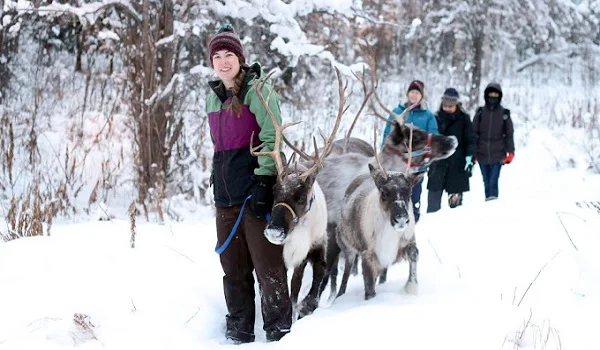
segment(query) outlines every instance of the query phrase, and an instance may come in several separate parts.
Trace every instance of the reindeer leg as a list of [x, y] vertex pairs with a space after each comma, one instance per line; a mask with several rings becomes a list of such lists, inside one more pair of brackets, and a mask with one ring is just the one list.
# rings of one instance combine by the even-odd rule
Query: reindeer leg
[[342, 278], [342, 283], [341, 281], [340, 289], [336, 297], [336, 298], [341, 296], [345, 293], [350, 274], [352, 269], [352, 265], [355, 258], [356, 254], [348, 254], [344, 253], [344, 257], [345, 263], [344, 272]]
[[337, 254], [333, 260], [333, 266], [328, 270], [329, 272], [331, 282], [330, 289], [330, 294], [329, 301], [331, 302], [336, 298], [337, 294], [337, 282], [339, 269], [338, 268], [339, 262], [339, 258], [340, 252], [338, 248]]
[[361, 255], [362, 263], [362, 270], [364, 280], [365, 292], [365, 300], [371, 299], [376, 296], [375, 288], [376, 280], [378, 273], [378, 271], [376, 258], [372, 252], [366, 252]]
[[358, 254], [354, 260], [352, 270], [352, 275], [355, 276], [358, 274], [358, 266], [359, 260], [359, 256]]
[[329, 303], [332, 303], [336, 296], [337, 290], [338, 263], [339, 259], [339, 255], [341, 251], [339, 246], [336, 240], [336, 224], [332, 223], [328, 223], [327, 230], [327, 239], [326, 268], [325, 275], [321, 284], [320, 291], [319, 293], [322, 294], [331, 278], [331, 292], [329, 298]]
[[411, 242], [406, 248], [405, 252], [407, 256], [409, 263], [409, 276], [406, 284], [404, 288], [408, 294], [416, 295], [418, 292], [417, 267], [417, 263], [419, 256], [419, 251], [417, 247], [415, 242]]
[[298, 299], [304, 274], [305, 268], [308, 262], [308, 259], [304, 259], [296, 268], [295, 266], [293, 273], [291, 281], [291, 287], [290, 296], [293, 308], [295, 314], [298, 310]]
[[352, 268], [352, 266], [356, 258], [357, 253], [349, 242], [347, 242], [345, 234], [347, 229], [339, 225], [336, 236], [336, 240], [343, 254], [345, 262], [344, 272], [342, 278], [340, 289], [336, 297], [339, 297], [345, 293], [347, 285]]
[[312, 285], [308, 294], [301, 305], [299, 312], [299, 319], [305, 316], [312, 314], [318, 306], [320, 299], [321, 284], [324, 278], [326, 269], [325, 252], [324, 247], [320, 247], [309, 252], [308, 259], [310, 260], [313, 270]]
[[387, 278], [387, 267], [381, 271], [381, 272], [379, 276], [379, 284], [384, 284], [386, 282]]

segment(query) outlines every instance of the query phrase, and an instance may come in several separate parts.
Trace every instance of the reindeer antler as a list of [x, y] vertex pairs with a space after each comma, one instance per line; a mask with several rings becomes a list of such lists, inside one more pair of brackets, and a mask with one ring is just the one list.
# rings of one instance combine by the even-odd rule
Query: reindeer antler
[[346, 135], [343, 151], [343, 154], [347, 152], [349, 142], [351, 134], [356, 123], [364, 108], [375, 90], [375, 86], [371, 86], [371, 89], [369, 90], [365, 81], [365, 77], [366, 73], [365, 68], [363, 65], [363, 70], [360, 78], [355, 72], [352, 72], [355, 77], [361, 84], [363, 92], [364, 97], [360, 107]]
[[405, 171], [405, 176], [407, 176], [409, 174], [412, 163], [412, 147], [413, 133], [413, 129], [414, 127], [412, 123], [410, 123], [410, 127], [409, 142], [406, 146], [408, 150], [408, 158], [407, 167]]
[[[386, 107], [381, 100], [377, 92], [378, 80], [377, 66], [377, 62], [371, 46], [367, 40], [365, 40], [365, 44], [360, 46], [361, 50], [366, 58], [371, 68], [371, 74], [370, 74], [374, 97], [379, 106], [389, 115], [393, 115], [395, 120], [401, 125], [405, 124], [406, 116], [411, 110], [422, 102], [423, 96], [421, 98], [418, 102], [409, 106], [400, 114], [395, 113], [391, 110]], [[379, 113], [376, 109], [372, 102], [369, 106], [373, 112], [375, 116], [381, 119], [387, 123], [390, 123], [390, 121]]]
[[334, 66], [338, 82], [339, 96], [339, 105], [338, 112], [333, 129], [329, 137], [325, 137], [321, 129], [318, 130], [325, 144], [322, 152], [320, 155], [319, 153], [315, 137], [313, 137], [313, 141], [315, 150], [315, 156], [310, 156], [303, 151], [294, 146], [291, 142], [284, 138], [284, 142], [295, 152], [302, 158], [309, 161], [313, 161], [313, 165], [306, 171], [300, 175], [303, 180], [318, 169], [323, 167], [322, 162], [332, 150], [333, 142], [336, 136], [343, 115], [347, 110], [349, 106], [346, 106], [347, 97], [346, 99], [347, 81], [345, 85], [342, 82], [341, 73], [337, 67]]
[[323, 151], [323, 158], [327, 156], [331, 152], [333, 144], [333, 140], [335, 139], [343, 114], [348, 110], [349, 106], [346, 106], [347, 99], [346, 94], [348, 84], [348, 80], [342, 88], [342, 78], [341, 73], [337, 67], [335, 67], [335, 70], [338, 82], [339, 100], [338, 114], [331, 134], [328, 139], [325, 138], [321, 130], [319, 129], [321, 136], [324, 140], [325, 144]]
[[267, 98], [262, 95], [262, 91], [267, 80], [273, 73], [272, 71], [260, 84], [257, 80], [253, 82], [257, 95], [260, 101], [265, 108], [272, 121], [275, 128], [275, 138], [273, 150], [269, 151], [256, 152], [256, 150], [263, 147], [265, 143], [261, 143], [258, 147], [253, 147], [254, 132], [251, 134], [250, 151], [253, 156], [271, 156], [275, 162], [276, 167], [278, 172], [278, 176], [283, 176], [287, 171], [281, 158], [280, 147], [283, 136], [283, 131], [289, 127], [300, 123], [301, 121], [285, 123], [282, 127], [269, 107], [268, 102], [274, 89], [273, 85], [270, 87]]
[[373, 140], [374, 156], [376, 161], [379, 167], [383, 173], [386, 179], [388, 178], [388, 174], [387, 172], [381, 163], [378, 156], [377, 149], [377, 125], [378, 124], [374, 123], [374, 142]]

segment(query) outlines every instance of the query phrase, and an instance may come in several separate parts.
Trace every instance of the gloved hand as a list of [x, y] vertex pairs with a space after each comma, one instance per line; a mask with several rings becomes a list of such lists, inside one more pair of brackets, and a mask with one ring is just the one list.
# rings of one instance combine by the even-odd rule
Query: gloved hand
[[470, 156], [466, 156], [465, 159], [466, 162], [464, 170], [469, 173], [472, 173], [472, 171], [474, 164], [473, 160], [473, 156], [469, 155]]
[[511, 163], [514, 157], [514, 153], [513, 152], [509, 152], [505, 158], [503, 159], [502, 163], [503, 165]]
[[255, 217], [265, 219], [267, 214], [271, 211], [273, 204], [274, 197], [272, 189], [277, 180], [277, 176], [253, 175], [254, 184], [251, 190], [250, 211]]

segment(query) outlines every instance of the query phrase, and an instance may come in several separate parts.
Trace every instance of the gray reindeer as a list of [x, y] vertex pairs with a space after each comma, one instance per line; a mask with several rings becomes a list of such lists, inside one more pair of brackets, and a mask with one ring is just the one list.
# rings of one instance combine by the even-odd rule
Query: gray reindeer
[[[337, 227], [342, 221], [342, 213], [346, 202], [345, 193], [355, 179], [361, 176], [370, 176], [369, 164], [376, 164], [376, 156], [369, 156], [364, 147], [364, 142], [358, 141], [356, 153], [329, 154], [323, 161], [323, 167], [319, 172], [316, 179], [324, 193], [327, 204], [327, 234], [326, 273], [321, 285], [323, 289], [331, 279], [332, 298], [336, 296], [335, 291], [337, 287], [337, 264], [341, 249], [337, 240]], [[385, 145], [377, 158], [381, 163], [383, 168], [388, 169], [401, 173], [410, 173], [409, 177], [416, 177], [411, 173], [411, 169], [425, 166], [436, 160], [446, 158], [453, 154], [458, 143], [454, 136], [433, 135], [412, 126], [404, 125], [404, 117], [409, 108], [402, 115], [396, 116], [392, 130], [385, 140]], [[312, 164], [308, 157], [302, 156], [306, 160], [304, 164]], [[380, 283], [385, 279], [384, 275], [380, 277]], [[413, 249], [408, 249], [416, 252], [416, 244]], [[317, 293], [322, 294], [322, 290]]]
[[404, 174], [400, 172], [387, 172], [378, 161], [378, 168], [368, 163], [369, 174], [360, 175], [352, 181], [345, 194], [341, 220], [337, 228], [336, 240], [345, 258], [345, 267], [339, 293], [332, 289], [332, 295], [340, 296], [345, 293], [350, 273], [357, 256], [361, 256], [366, 300], [373, 298], [375, 294], [375, 281], [384, 269], [406, 257], [409, 262], [409, 277], [404, 289], [409, 293], [416, 294], [418, 285], [417, 274], [418, 251], [415, 241], [415, 221], [412, 209], [411, 194], [412, 186], [422, 178], [424, 174]]
[[[275, 140], [274, 151], [264, 152], [256, 152], [262, 145], [250, 149], [254, 156], [267, 155], [274, 159], [278, 173], [277, 181], [273, 188], [274, 200], [270, 218], [264, 232], [265, 236], [272, 244], [283, 245], [283, 256], [287, 269], [293, 269], [293, 274], [291, 282], [291, 297], [295, 313], [301, 318], [314, 312], [317, 307], [323, 288], [321, 284], [326, 274], [327, 230], [327, 210], [325, 196], [316, 178], [321, 167], [325, 156], [329, 153], [341, 121], [346, 101], [345, 94], [346, 88], [342, 88], [341, 73], [335, 68], [340, 89], [340, 109], [332, 132], [327, 139], [321, 134], [325, 142], [324, 150], [320, 155], [317, 149], [315, 156], [310, 156], [299, 150], [295, 151], [305, 158], [310, 159], [312, 163], [309, 167], [294, 161], [296, 155], [292, 156], [289, 163], [284, 164], [280, 150], [281, 141], [284, 139], [283, 130], [299, 123], [295, 122], [280, 125], [271, 111], [261, 93], [262, 88], [257, 88], [258, 97], [270, 116], [275, 126]], [[301, 305], [297, 303], [305, 268], [309, 261], [312, 266], [313, 272], [311, 289]], [[316, 140], [313, 139], [316, 150]]]
[[[375, 164], [375, 157], [359, 153], [346, 153], [338, 155], [331, 155], [324, 160], [324, 167], [316, 177], [326, 197], [328, 214], [328, 231], [327, 274], [323, 284], [323, 288], [331, 277], [332, 289], [335, 289], [337, 274], [337, 257], [340, 249], [336, 240], [336, 227], [341, 223], [346, 191], [352, 182], [358, 177], [369, 173], [368, 164]], [[425, 166], [436, 160], [446, 158], [452, 155], [457, 145], [457, 140], [454, 136], [433, 135], [414, 127], [404, 125], [402, 115], [397, 117], [392, 130], [385, 140], [385, 144], [379, 156], [382, 166], [386, 169], [402, 173], [409, 172], [412, 168]]]

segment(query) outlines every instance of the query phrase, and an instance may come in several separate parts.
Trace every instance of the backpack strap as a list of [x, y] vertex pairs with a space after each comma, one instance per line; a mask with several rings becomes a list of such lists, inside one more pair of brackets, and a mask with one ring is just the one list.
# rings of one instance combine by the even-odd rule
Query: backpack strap
[[478, 109], [476, 111], [474, 119], [477, 118], [478, 118], [478, 122], [480, 125], [481, 121], [483, 108], [482, 107], [478, 107]]
[[[503, 124], [502, 129], [504, 134], [506, 134], [506, 127], [507, 119], [510, 118], [510, 110], [505, 108], [503, 110]], [[482, 113], [483, 108], [482, 107], [478, 107], [478, 109], [476, 111], [474, 119], [478, 117], [478, 121], [479, 125], [481, 123]]]
[[502, 116], [503, 114], [503, 135], [507, 135], [506, 134], [507, 126], [506, 128], [508, 118], [510, 118], [510, 110], [505, 108], [504, 108], [503, 112]]

